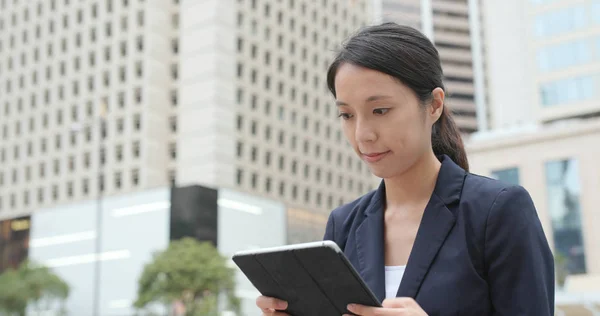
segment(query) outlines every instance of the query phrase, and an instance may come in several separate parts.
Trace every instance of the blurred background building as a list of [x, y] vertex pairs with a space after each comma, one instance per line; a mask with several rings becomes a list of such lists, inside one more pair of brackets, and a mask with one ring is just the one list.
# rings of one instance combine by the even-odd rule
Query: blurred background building
[[1, 117], [0, 170], [0, 219], [22, 216], [41, 208], [174, 184], [200, 184], [215, 188], [232, 188], [283, 201], [290, 207], [290, 242], [321, 239], [329, 210], [351, 200], [372, 188], [376, 182], [342, 138], [325, 82], [324, 73], [339, 41], [372, 19], [372, 4], [367, 1], [163, 1], [115, 0], [82, 2], [61, 0], [17, 2], [2, 0], [0, 4], [0, 90]]
[[[380, 0], [381, 12], [383, 22], [389, 21], [411, 26], [420, 30], [432, 40], [438, 49], [445, 77], [445, 85], [449, 96], [447, 104], [454, 114], [456, 122], [466, 139], [470, 133], [478, 130], [476, 96], [485, 94], [480, 85], [477, 92], [476, 79], [478, 67], [483, 62], [477, 55], [480, 41], [478, 24], [471, 23], [471, 12], [468, 0]], [[475, 17], [480, 18], [476, 13]]]

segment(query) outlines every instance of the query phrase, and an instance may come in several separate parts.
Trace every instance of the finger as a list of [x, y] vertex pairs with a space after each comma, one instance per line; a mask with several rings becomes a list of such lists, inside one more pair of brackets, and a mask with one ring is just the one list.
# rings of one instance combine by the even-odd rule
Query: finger
[[256, 305], [263, 310], [264, 313], [266, 309], [279, 310], [283, 310], [287, 309], [288, 305], [286, 301], [281, 300], [271, 297], [261, 296], [259, 297], [258, 297], [256, 301]]
[[404, 308], [388, 308], [374, 307], [366, 306], [358, 304], [351, 304], [347, 306], [348, 310], [353, 313], [360, 316], [396, 316], [403, 315], [407, 310]]
[[416, 303], [413, 298], [407, 297], [399, 297], [397, 298], [385, 299], [381, 305], [385, 308], [392, 308], [407, 307], [412, 306]]
[[263, 312], [262, 316], [290, 316], [289, 314], [282, 312]]

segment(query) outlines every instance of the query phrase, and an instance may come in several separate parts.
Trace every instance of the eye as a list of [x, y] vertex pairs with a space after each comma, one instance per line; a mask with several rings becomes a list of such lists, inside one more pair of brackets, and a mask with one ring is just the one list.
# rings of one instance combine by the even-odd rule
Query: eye
[[374, 114], [379, 115], [383, 115], [387, 113], [390, 109], [388, 108], [380, 108], [378, 109], [374, 109], [373, 112]]
[[339, 113], [338, 117], [341, 117], [343, 120], [347, 120], [351, 118], [352, 116], [351, 114], [342, 112], [340, 113]]

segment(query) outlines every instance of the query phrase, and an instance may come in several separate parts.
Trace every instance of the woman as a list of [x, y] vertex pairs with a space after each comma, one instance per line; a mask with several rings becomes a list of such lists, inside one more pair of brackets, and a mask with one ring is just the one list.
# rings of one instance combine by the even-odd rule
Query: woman
[[[427, 38], [412, 28], [388, 23], [363, 29], [346, 43], [328, 70], [328, 86], [335, 98], [344, 133], [357, 154], [375, 175], [384, 179], [378, 189], [334, 210], [329, 218], [324, 239], [336, 242], [378, 298], [383, 301], [383, 308], [349, 305], [348, 310], [356, 315], [554, 315], [554, 260], [531, 198], [526, 190], [519, 186], [509, 186], [498, 181], [468, 173], [468, 162], [460, 135], [449, 111], [445, 106], [443, 75], [437, 50]], [[256, 302], [265, 315], [285, 315], [286, 302], [260, 296]]]

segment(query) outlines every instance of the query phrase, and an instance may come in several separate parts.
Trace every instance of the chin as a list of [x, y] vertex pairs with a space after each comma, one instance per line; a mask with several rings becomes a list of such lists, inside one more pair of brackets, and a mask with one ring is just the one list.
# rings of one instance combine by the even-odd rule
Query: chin
[[411, 167], [406, 165], [398, 163], [391, 164], [384, 164], [378, 165], [368, 166], [372, 174], [377, 177], [383, 179], [395, 178], [405, 173]]
[[382, 179], [389, 178], [393, 177], [396, 173], [388, 168], [373, 168], [369, 167], [370, 170], [373, 175], [377, 177]]

